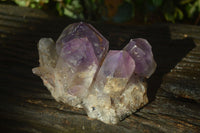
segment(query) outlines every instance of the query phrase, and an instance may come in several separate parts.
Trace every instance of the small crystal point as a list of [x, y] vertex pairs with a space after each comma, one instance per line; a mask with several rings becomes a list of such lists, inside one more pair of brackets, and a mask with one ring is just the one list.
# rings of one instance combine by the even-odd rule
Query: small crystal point
[[102, 90], [107, 93], [112, 92], [117, 92], [123, 90], [125, 86], [132, 74], [135, 68], [135, 63], [131, 56], [125, 51], [124, 50], [118, 51], [120, 50], [110, 50], [105, 59], [97, 75], [96, 80], [94, 84], [94, 87], [100, 89], [98, 90]]
[[154, 60], [151, 48], [151, 46], [147, 40], [146, 39], [138, 38], [136, 39], [131, 39], [129, 43], [125, 46], [124, 50], [126, 50], [131, 56], [134, 60], [136, 65], [135, 69], [135, 73], [139, 75], [140, 76], [149, 78], [154, 72], [156, 68], [156, 64]]

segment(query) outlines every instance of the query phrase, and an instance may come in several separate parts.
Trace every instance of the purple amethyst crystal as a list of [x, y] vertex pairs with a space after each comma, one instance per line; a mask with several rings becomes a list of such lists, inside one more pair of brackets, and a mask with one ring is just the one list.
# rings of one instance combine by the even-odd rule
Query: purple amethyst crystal
[[87, 38], [90, 42], [94, 48], [94, 50], [98, 60], [101, 61], [105, 56], [107, 52], [109, 47], [109, 43], [95, 28], [91, 25], [86, 23], [80, 22], [81, 23], [77, 23], [71, 24], [64, 29], [60, 37], [59, 38], [56, 43], [56, 48], [59, 55], [59, 53], [63, 46], [67, 45], [67, 42], [75, 38]]
[[96, 77], [96, 80], [94, 84], [94, 88], [98, 88], [100, 90], [106, 92], [104, 93], [117, 92], [121, 92], [125, 87], [129, 79], [133, 73], [135, 68], [135, 63], [131, 56], [125, 51], [121, 50], [122, 51], [114, 50], [110, 50], [105, 59]]
[[155, 70], [156, 66], [156, 64], [154, 60], [151, 48], [151, 46], [147, 40], [146, 39], [138, 38], [136, 39], [131, 39], [129, 43], [125, 46], [124, 50], [125, 50], [131, 55], [134, 60], [136, 64], [135, 73], [139, 75], [140, 76], [149, 78]]
[[58, 101], [77, 107], [85, 109], [89, 117], [97, 119], [109, 124], [115, 124], [121, 120], [126, 116], [136, 111], [148, 102], [147, 95], [146, 96], [147, 89], [146, 84], [143, 79], [150, 76], [155, 70], [156, 66], [151, 49], [150, 44], [144, 39], [132, 39], [123, 50], [110, 50], [107, 55], [108, 47], [108, 42], [92, 25], [82, 22], [69, 25], [62, 33], [56, 43], [50, 38], [41, 38], [38, 44], [39, 58], [40, 66], [33, 69], [33, 73], [41, 77], [45, 86], [48, 88], [54, 98]]
[[86, 38], [76, 38], [74, 39], [69, 41], [63, 46], [61, 52], [60, 50], [60, 54], [56, 67], [56, 69], [60, 75], [63, 75], [62, 83], [66, 83], [66, 88], [65, 90], [70, 94], [74, 96], [78, 96], [83, 97], [87, 92], [87, 90], [90, 86], [93, 80], [95, 74], [97, 70], [99, 62], [98, 61], [96, 56], [92, 45], [88, 39]]

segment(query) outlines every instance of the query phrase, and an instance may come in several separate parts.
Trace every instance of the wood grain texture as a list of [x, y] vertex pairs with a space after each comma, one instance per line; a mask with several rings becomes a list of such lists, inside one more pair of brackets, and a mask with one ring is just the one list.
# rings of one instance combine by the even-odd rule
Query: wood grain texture
[[[200, 104], [192, 100], [187, 99], [174, 96], [174, 92], [162, 89], [167, 87], [163, 84], [169, 82], [161, 79], [167, 73], [173, 75], [173, 71], [169, 73], [171, 69], [175, 67], [182, 60], [190, 58], [190, 54], [200, 57], [194, 52], [200, 50], [195, 45], [193, 39], [199, 40], [200, 34], [200, 27], [196, 26], [180, 25], [165, 25], [133, 26], [126, 26], [98, 23], [92, 23], [110, 42], [110, 49], [119, 49], [123, 48], [130, 38], [142, 37], [147, 39], [153, 47], [153, 51], [158, 67], [154, 75], [148, 81], [148, 94], [150, 103], [123, 121], [116, 125], [108, 125], [96, 120], [92, 120], [88, 118], [84, 110], [71, 107], [65, 104], [56, 102], [42, 83], [40, 78], [32, 74], [31, 69], [38, 65], [38, 54], [36, 44], [41, 37], [52, 37], [55, 41], [64, 27], [74, 21], [64, 18], [47, 17], [37, 12], [42, 12], [27, 8], [9, 6], [10, 13], [5, 11], [7, 6], [0, 5], [0, 75], [1, 86], [0, 87], [0, 125], [1, 131], [12, 132], [70, 132], [117, 132], [115, 133], [128, 132], [196, 132], [200, 131]], [[187, 71], [193, 72], [199, 77], [198, 64], [194, 69], [190, 69], [190, 61], [186, 66], [180, 64], [184, 73], [180, 74], [187, 74], [191, 78]], [[190, 86], [190, 88], [195, 90], [190, 82], [180, 82], [176, 81], [182, 85], [177, 89], [184, 89], [181, 86]], [[163, 81], [162, 88], [159, 87]], [[26, 11], [26, 17], [23, 16]], [[194, 95], [198, 97], [199, 93]], [[197, 87], [199, 85], [196, 81]], [[172, 76], [167, 79], [173, 78]]]
[[162, 82], [161, 88], [162, 88], [168, 92], [169, 92], [181, 97], [194, 100], [198, 102], [200, 102], [200, 46], [197, 46], [186, 55], [187, 56], [183, 58], [182, 61], [177, 64], [174, 69], [172, 69], [170, 73], [166, 74], [163, 79], [163, 84]]

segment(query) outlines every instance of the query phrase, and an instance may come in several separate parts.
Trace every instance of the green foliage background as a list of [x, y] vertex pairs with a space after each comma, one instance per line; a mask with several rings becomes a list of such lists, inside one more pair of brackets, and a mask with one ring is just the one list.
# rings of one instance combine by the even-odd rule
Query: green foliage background
[[[36, 8], [43, 8], [44, 6], [48, 6], [49, 3], [53, 3], [53, 8], [57, 11], [59, 15], [63, 16], [64, 15], [74, 19], [98, 20], [102, 20], [118, 22], [124, 22], [133, 19], [133, 20], [138, 17], [143, 19], [142, 21], [146, 22], [156, 15], [166, 21], [172, 22], [174, 23], [178, 21], [191, 20], [197, 23], [200, 18], [200, 0], [106, 0], [50, 0], [13, 0], [17, 5], [22, 6]], [[3, 1], [8, 1], [6, 0], [0, 0]]]

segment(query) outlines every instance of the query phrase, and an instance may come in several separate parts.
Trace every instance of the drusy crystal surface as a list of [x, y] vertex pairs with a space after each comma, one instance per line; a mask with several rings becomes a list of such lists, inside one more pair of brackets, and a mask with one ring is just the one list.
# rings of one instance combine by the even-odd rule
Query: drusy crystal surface
[[146, 104], [148, 101], [147, 94], [147, 87], [144, 79], [150, 77], [155, 70], [156, 66], [151, 49], [151, 45], [144, 39], [139, 38], [130, 40], [123, 50], [110, 50], [108, 53], [109, 43], [106, 38], [101, 35], [92, 25], [82, 22], [72, 24], [66, 27], [56, 42], [55, 42], [50, 38], [41, 38], [38, 45], [40, 67], [33, 68], [33, 73], [41, 77], [45, 86], [46, 86], [56, 100], [80, 108], [84, 108], [90, 118], [98, 119], [108, 124], [115, 124]]

